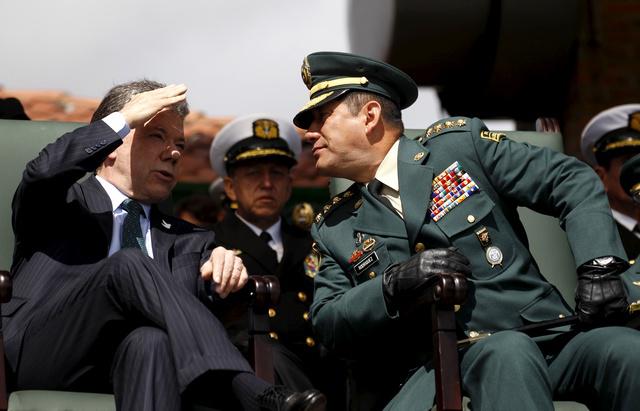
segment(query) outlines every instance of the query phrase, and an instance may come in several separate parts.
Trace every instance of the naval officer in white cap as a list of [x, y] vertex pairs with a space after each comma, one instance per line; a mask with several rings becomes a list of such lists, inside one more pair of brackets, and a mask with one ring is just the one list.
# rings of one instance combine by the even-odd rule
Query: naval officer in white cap
[[[213, 227], [219, 244], [235, 251], [243, 261], [250, 275], [276, 275], [280, 281], [281, 295], [280, 302], [269, 310], [271, 339], [274, 350], [274, 366], [278, 383], [293, 389], [318, 388], [327, 394], [330, 406], [339, 402], [332, 393], [340, 385], [335, 375], [335, 364], [329, 369], [330, 362], [312, 334], [309, 310], [313, 295], [313, 279], [318, 269], [319, 261], [312, 251], [312, 241], [309, 231], [288, 223], [281, 214], [292, 193], [291, 169], [296, 163], [301, 151], [301, 138], [291, 122], [266, 114], [253, 114], [238, 118], [225, 126], [215, 137], [210, 150], [210, 158], [213, 169], [223, 178], [226, 196], [238, 207], [227, 212], [223, 220]], [[248, 342], [246, 310], [240, 310], [243, 315], [228, 319], [225, 323], [233, 341], [244, 350]]]
[[613, 215], [616, 221], [627, 256], [631, 259], [636, 259], [640, 253], [640, 208], [623, 189], [620, 183], [620, 170], [623, 164], [629, 159], [640, 152], [640, 104], [627, 104], [613, 107], [599, 113], [591, 119], [582, 132], [581, 141], [581, 148], [584, 159], [592, 166], [603, 182], [608, 196]]

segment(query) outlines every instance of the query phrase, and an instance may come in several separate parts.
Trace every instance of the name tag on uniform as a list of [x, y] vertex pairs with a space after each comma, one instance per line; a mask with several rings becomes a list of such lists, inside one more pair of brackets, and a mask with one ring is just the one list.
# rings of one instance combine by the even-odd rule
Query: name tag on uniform
[[379, 261], [379, 259], [376, 252], [375, 251], [367, 255], [354, 267], [356, 274], [360, 274]]

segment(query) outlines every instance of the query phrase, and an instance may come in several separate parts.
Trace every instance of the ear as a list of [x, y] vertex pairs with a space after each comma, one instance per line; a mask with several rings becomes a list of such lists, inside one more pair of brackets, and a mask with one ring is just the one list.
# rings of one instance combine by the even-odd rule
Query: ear
[[382, 110], [381, 106], [379, 102], [374, 100], [370, 100], [362, 106], [361, 112], [364, 116], [366, 130], [371, 130], [375, 128], [379, 124], [381, 120]]
[[606, 192], [607, 190], [608, 192], [607, 182], [608, 184], [608, 175], [607, 170], [603, 167], [599, 165], [594, 166], [594, 170], [603, 183]]
[[234, 187], [234, 182], [232, 178], [228, 176], [225, 176], [223, 180], [224, 184], [224, 189], [227, 196], [231, 201], [237, 201], [237, 198]]

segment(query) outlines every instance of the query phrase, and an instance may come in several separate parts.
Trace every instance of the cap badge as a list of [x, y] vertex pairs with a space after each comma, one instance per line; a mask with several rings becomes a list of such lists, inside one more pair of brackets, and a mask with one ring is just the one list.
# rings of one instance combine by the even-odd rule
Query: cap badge
[[260, 119], [253, 122], [253, 133], [255, 137], [266, 139], [274, 139], [279, 137], [279, 130], [278, 125], [275, 121], [268, 119]]
[[307, 87], [309, 89], [311, 89], [312, 85], [312, 79], [310, 70], [310, 66], [306, 57], [305, 56], [301, 69], [301, 73], [302, 79], [304, 83]]
[[634, 112], [629, 115], [629, 128], [633, 129], [637, 131], [640, 131], [640, 112]]

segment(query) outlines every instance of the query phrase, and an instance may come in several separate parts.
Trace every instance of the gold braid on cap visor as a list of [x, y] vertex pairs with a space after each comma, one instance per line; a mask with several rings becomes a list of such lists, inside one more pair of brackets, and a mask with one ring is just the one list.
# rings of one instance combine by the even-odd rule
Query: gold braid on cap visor
[[624, 141], [619, 141], [607, 144], [601, 149], [597, 148], [598, 147], [593, 147], [592, 151], [594, 152], [598, 152], [599, 151], [604, 152], [615, 149], [619, 148], [628, 147], [640, 147], [640, 140], [622, 140]]
[[273, 155], [281, 155], [292, 158], [294, 157], [288, 152], [284, 150], [271, 148], [265, 149], [255, 149], [246, 151], [242, 153], [235, 157], [235, 161], [241, 160], [258, 157]]
[[317, 84], [310, 89], [310, 97], [317, 92], [326, 89], [339, 86], [348, 85], [366, 85], [370, 81], [365, 77], [346, 77], [337, 79], [324, 81]]

